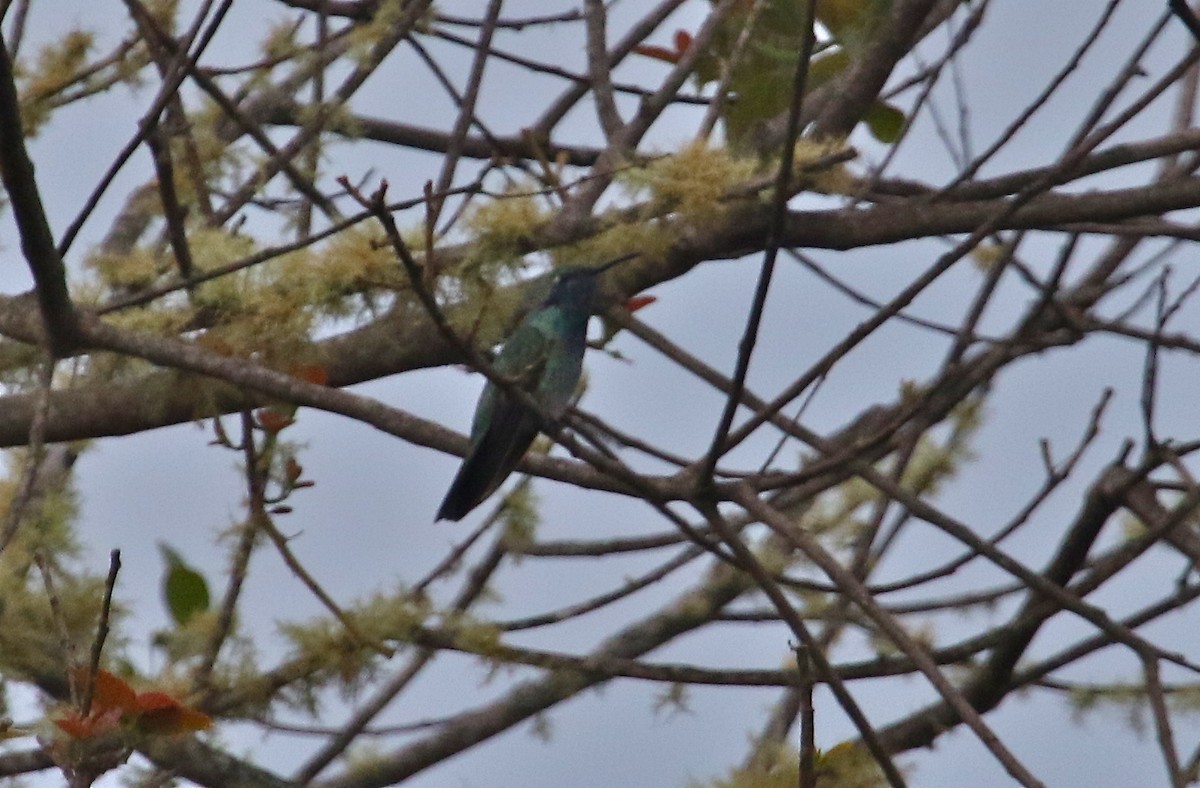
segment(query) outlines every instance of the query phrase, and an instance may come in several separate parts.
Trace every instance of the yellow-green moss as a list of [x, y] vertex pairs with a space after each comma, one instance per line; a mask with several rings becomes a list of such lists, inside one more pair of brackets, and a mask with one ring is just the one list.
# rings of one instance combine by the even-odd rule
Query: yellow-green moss
[[282, 280], [303, 288], [309, 298], [309, 303], [328, 314], [340, 316], [346, 314], [346, 297], [378, 288], [393, 290], [407, 287], [408, 279], [377, 225], [360, 224], [338, 234], [317, 252], [301, 255], [292, 255], [279, 263]]
[[[62, 646], [63, 629], [78, 653], [85, 653], [94, 638], [103, 592], [103, 579], [76, 570], [59, 571], [79, 550], [71, 527], [76, 515], [76, 501], [69, 477], [53, 479], [46, 477], [25, 505], [15, 536], [0, 556], [0, 673], [10, 677], [34, 680], [60, 680], [65, 677], [66, 655]], [[18, 489], [28, 454], [26, 450], [8, 452], [8, 473], [0, 483], [0, 521], [5, 521]], [[55, 590], [61, 613], [61, 620], [52, 611], [41, 574], [34, 566], [34, 555], [40, 555], [54, 574]], [[114, 637], [114, 648], [119, 647], [119, 638]], [[114, 610], [114, 621], [120, 610]]]
[[[759, 750], [750, 766], [736, 768], [727, 777], [705, 782], [691, 782], [692, 788], [792, 788], [799, 784], [799, 754], [790, 746], [781, 744]], [[816, 784], [819, 788], [880, 788], [888, 783], [868, 751], [860, 745], [850, 742], [842, 742], [826, 752], [817, 751], [815, 760]]]
[[284, 636], [291, 642], [294, 653], [292, 658], [320, 666], [304, 679], [303, 686], [311, 690], [331, 684], [339, 686], [346, 692], [352, 692], [373, 677], [379, 660], [378, 644], [396, 640], [403, 641], [414, 626], [421, 624], [429, 614], [427, 605], [403, 591], [392, 594], [377, 594], [346, 611], [367, 643], [359, 641], [335, 618], [326, 616], [304, 623], [281, 623], [280, 628]]
[[527, 547], [533, 543], [540, 520], [537, 507], [537, 498], [530, 481], [526, 477], [505, 497], [502, 515], [504, 546], [511, 552], [518, 555]]
[[[634, 251], [638, 252], [640, 261], [663, 259], [677, 240], [677, 230], [668, 222], [652, 219], [648, 221], [621, 223], [578, 243], [555, 250], [554, 259], [558, 265], [596, 265]], [[619, 266], [606, 276], [619, 277], [626, 266]]]
[[404, 14], [408, 3], [404, 0], [381, 0], [374, 10], [372, 17], [364, 24], [354, 24], [349, 33], [349, 56], [358, 63], [365, 64], [371, 56], [373, 48], [381, 38], [393, 30]]
[[54, 99], [62, 90], [77, 80], [95, 43], [95, 35], [90, 31], [77, 28], [69, 31], [60, 38], [45, 45], [38, 51], [32, 68], [18, 70], [27, 77], [23, 82], [20, 101], [23, 128], [27, 136], [34, 137], [49, 116], [50, 112], [60, 103]]
[[499, 266], [510, 266], [522, 253], [535, 230], [546, 220], [547, 215], [539, 201], [526, 185], [519, 184], [505, 195], [485, 201], [477, 201], [464, 215], [461, 224], [469, 239], [471, 248], [470, 256], [460, 268], [460, 273], [474, 272], [485, 278]]
[[632, 168], [623, 172], [618, 178], [636, 197], [649, 192], [649, 210], [655, 214], [669, 211], [696, 221], [703, 221], [719, 216], [723, 209], [721, 203], [736, 187], [751, 179], [755, 173], [755, 165], [752, 161], [734, 158], [726, 148], [707, 147], [703, 143], [695, 142], [670, 155], [660, 157], [643, 168]]

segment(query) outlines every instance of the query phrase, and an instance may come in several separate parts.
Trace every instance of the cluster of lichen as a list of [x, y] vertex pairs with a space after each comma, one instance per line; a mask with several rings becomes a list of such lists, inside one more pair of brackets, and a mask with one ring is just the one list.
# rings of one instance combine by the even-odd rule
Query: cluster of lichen
[[348, 36], [349, 49], [348, 53], [351, 58], [360, 63], [366, 63], [374, 53], [374, 48], [377, 43], [395, 29], [410, 6], [407, 0], [381, 0], [373, 6], [371, 16], [366, 22], [354, 25]]
[[[783, 744], [760, 747], [748, 765], [736, 768], [726, 777], [704, 782], [691, 782], [691, 788], [793, 788], [800, 783], [800, 755], [793, 747]], [[817, 751], [814, 755], [815, 784], [820, 788], [881, 788], [889, 783], [865, 747], [854, 742], [842, 742], [826, 752]]]
[[802, 187], [829, 194], [853, 195], [859, 188], [858, 183], [844, 163], [830, 164], [829, 158], [846, 150], [845, 140], [835, 138], [819, 140], [800, 139], [793, 148], [792, 170], [793, 174], [793, 188]]
[[29, 77], [23, 81], [21, 100], [22, 125], [27, 135], [32, 136], [42, 127], [52, 111], [61, 104], [56, 99], [66, 87], [77, 82], [95, 43], [95, 35], [89, 31], [76, 29], [68, 32], [61, 38], [42, 47], [35, 58], [35, 63], [28, 71]]
[[531, 303], [528, 287], [514, 286], [520, 283], [528, 267], [523, 255], [546, 216], [531, 186], [516, 183], [503, 195], [490, 199], [477, 201], [464, 211], [456, 227], [457, 233], [464, 241], [464, 256], [438, 279], [437, 292], [442, 301], [449, 322], [459, 335], [481, 346], [493, 346], [511, 329], [516, 315]]
[[[597, 264], [636, 250], [645, 258], [661, 257], [678, 239], [678, 222], [693, 222], [699, 227], [722, 216], [726, 201], [735, 198], [758, 175], [756, 163], [732, 157], [726, 149], [694, 143], [672, 154], [653, 157], [648, 163], [624, 167], [615, 176], [637, 207], [609, 211], [593, 234], [569, 244], [549, 250], [556, 265]], [[515, 181], [499, 196], [471, 204], [456, 225], [456, 232], [465, 241], [463, 258], [442, 280], [442, 294], [453, 304], [485, 302], [499, 298], [497, 285], [507, 282], [524, 267], [523, 255], [537, 246], [538, 234], [550, 217], [541, 188], [531, 181]], [[491, 314], [505, 314], [509, 305], [492, 303]]]
[[[19, 61], [14, 65], [20, 92], [19, 98], [23, 131], [27, 137], [34, 138], [56, 109], [119, 84], [135, 87], [140, 83], [139, 73], [150, 61], [148, 47], [139, 39], [119, 44], [114, 53], [91, 58], [98, 42], [96, 32], [74, 27], [59, 38], [43, 44], [34, 56], [32, 65]], [[169, 32], [173, 29], [177, 0], [147, 0], [142, 6], [162, 29]]]
[[[1147, 728], [1147, 717], [1153, 715], [1148, 688], [1144, 683], [1114, 683], [1104, 684], [1074, 685], [1066, 693], [1074, 716], [1078, 722], [1088, 713], [1119, 711], [1123, 713], [1130, 728], [1141, 735]], [[1164, 695], [1164, 699], [1169, 709], [1177, 713], [1194, 714], [1200, 711], [1200, 685], [1193, 682], [1180, 682], [1172, 685]]]
[[462, 279], [493, 279], [496, 273], [512, 268], [528, 248], [536, 230], [546, 221], [548, 215], [540, 200], [535, 186], [526, 182], [519, 182], [512, 185], [505, 193], [494, 198], [475, 202], [464, 214], [458, 226], [460, 231], [470, 242], [467, 254], [454, 273]]
[[[189, 108], [187, 116], [188, 123], [186, 136], [174, 133], [168, 137], [172, 159], [175, 164], [173, 185], [181, 203], [189, 207], [189, 215], [200, 218], [201, 213], [198, 203], [200, 189], [206, 193], [210, 202], [216, 202], [210, 192], [224, 188], [233, 192], [249, 179], [263, 158], [255, 145], [230, 133], [229, 123], [225, 110], [210, 97], [205, 96], [199, 99], [194, 107]], [[169, 125], [166, 130], [175, 131]]]
[[532, 485], [526, 477], [505, 496], [501, 513], [503, 541], [505, 548], [518, 559], [523, 549], [533, 544], [537, 528], [540, 522], [537, 497]]
[[[56, 477], [35, 485], [33, 492], [24, 496], [19, 527], [3, 555], [11, 558], [17, 565], [27, 565], [34, 551], [40, 551], [46, 555], [74, 556], [79, 548], [74, 540], [71, 524], [77, 514], [77, 504], [74, 491], [67, 481]], [[0, 482], [0, 510], [7, 519], [11, 507], [18, 500], [27, 464], [31, 461], [30, 449], [20, 448], [6, 452], [7, 474]], [[46, 477], [47, 471], [43, 470], [41, 476]]]
[[[76, 510], [74, 495], [66, 479], [56, 479], [25, 499], [16, 534], [0, 556], [0, 675], [54, 684], [63, 681], [67, 670], [62, 638], [66, 637], [78, 653], [86, 653], [94, 638], [103, 594], [103, 579], [69, 566], [78, 551], [71, 526]], [[23, 450], [9, 453], [10, 473], [0, 483], [0, 524], [6, 523], [20, 484], [21, 468], [28, 454]], [[35, 554], [52, 573], [58, 611], [52, 609], [43, 577], [35, 564]]]
[[[296, 364], [314, 361], [314, 340], [319, 330], [331, 320], [377, 314], [381, 303], [389, 303], [407, 283], [389, 248], [379, 244], [380, 234], [365, 224], [340, 233], [319, 248], [296, 251], [245, 269], [221, 275], [196, 285], [186, 295], [178, 294], [145, 306], [113, 313], [108, 319], [123, 327], [172, 336], [186, 329], [197, 331], [196, 338], [211, 349], [227, 355], [254, 356], [260, 363], [285, 369]], [[176, 275], [160, 255], [140, 246], [125, 255], [94, 255], [88, 263], [100, 281], [99, 291], [126, 292], [172, 280]], [[197, 274], [221, 269], [258, 251], [255, 242], [247, 236], [216, 229], [194, 228], [189, 234], [189, 245]]]
[[929, 434], [922, 435], [901, 477], [901, 486], [917, 495], [925, 497], [936, 495], [945, 483], [955, 476], [959, 469], [975, 457], [969, 442], [977, 431], [982, 419], [983, 399], [978, 397], [968, 397], [951, 414], [948, 434], [942, 442]]
[[657, 157], [644, 166], [626, 168], [617, 178], [635, 198], [645, 198], [648, 215], [659, 216], [669, 213], [699, 223], [717, 218], [724, 212], [723, 206], [737, 190], [755, 177], [759, 165], [753, 161], [735, 158], [726, 148], [709, 146], [699, 142], [694, 142], [671, 154]]
[[285, 61], [305, 53], [313, 53], [313, 48], [299, 42], [298, 37], [301, 27], [293, 19], [282, 19], [269, 26], [259, 45], [259, 50], [265, 61]]
[[355, 631], [351, 632], [335, 618], [327, 615], [304, 622], [285, 622], [280, 624], [281, 631], [292, 647], [291, 659], [315, 666], [314, 670], [305, 675], [303, 680], [289, 687], [291, 701], [300, 707], [315, 708], [313, 697], [317, 691], [333, 686], [341, 688], [343, 692], [351, 693], [373, 678], [379, 665], [381, 647], [390, 642], [404, 642], [414, 627], [420, 625], [431, 615], [426, 600], [402, 589], [391, 594], [377, 593], [366, 600], [344, 610], [354, 623]]
[[26, 566], [21, 566], [19, 556], [0, 560], [0, 593], [4, 602], [0, 605], [0, 665], [5, 675], [35, 681], [57, 680], [65, 674], [65, 660], [61, 633], [64, 627], [75, 650], [84, 654], [94, 637], [103, 584], [98, 578], [62, 573], [56, 585], [56, 596], [62, 615], [60, 620], [52, 609], [40, 577]]

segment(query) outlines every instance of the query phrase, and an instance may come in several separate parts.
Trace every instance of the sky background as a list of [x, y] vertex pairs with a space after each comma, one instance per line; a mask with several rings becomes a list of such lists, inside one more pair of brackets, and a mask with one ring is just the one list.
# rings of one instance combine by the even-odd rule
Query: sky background
[[[550, 710], [551, 739], [543, 744], [527, 723], [410, 780], [411, 786], [673, 786], [723, 773], [742, 758], [777, 693], [765, 690], [693, 689], [686, 713], [654, 713], [659, 685], [617, 680]], [[342, 602], [418, 579], [479, 521], [480, 512], [459, 525], [431, 522], [459, 459], [402, 443], [361, 423], [306, 409], [288, 436], [307, 445], [299, 458], [316, 487], [292, 498], [296, 511], [279, 522], [305, 567]], [[159, 598], [160, 539], [217, 582], [230, 544], [215, 537], [242, 516], [238, 456], [213, 446], [207, 425], [182, 425], [142, 435], [98, 441], [76, 464], [84, 564], [103, 574], [111, 548], [123, 551], [118, 596], [131, 610], [127, 654], [149, 671], [162, 663], [149, 640], [170, 621]], [[1140, 434], [1137, 396], [1142, 352], [1132, 344], [1108, 339], [1022, 361], [1001, 376], [974, 447], [980, 462], [965, 468], [937, 500], [940, 507], [986, 534], [1001, 526], [1043, 481], [1038, 441], [1046, 437], [1061, 457], [1077, 442], [1105, 385], [1118, 389], [1105, 430], [1079, 470], [1010, 547], [1035, 567], [1058, 538], [1057, 523], [1073, 514], [1081, 487], [1112, 459], [1122, 439]], [[996, 2], [961, 63], [975, 151], [983, 149], [1043, 86], [1098, 15], [1101, 2]], [[1050, 786], [1156, 784], [1163, 777], [1151, 731], [1136, 736], [1122, 712], [1094, 713], [1079, 721], [1055, 693], [1035, 690], [1012, 698], [986, 719], [1029, 768]], [[591, 353], [586, 407], [627, 431], [693, 456], [707, 445], [723, 401], [625, 333], [613, 345], [628, 361]], [[60, 233], [135, 124], [151, 94], [118, 91], [62, 113], [30, 147], [53, 226]], [[750, 387], [768, 397], [869, 315], [792, 262], [781, 263]], [[653, 292], [659, 300], [637, 316], [718, 368], [731, 370], [759, 260], [713, 262]], [[916, 329], [898, 326], [883, 329], [837, 367], [806, 410], [804, 425], [827, 434], [871, 403], [891, 400], [903, 380], [921, 380], [939, 366], [947, 346]], [[1086, 59], [1057, 99], [982, 174], [1052, 162], [1114, 70], [1165, 3], [1125, 3], [1097, 54]], [[667, 552], [615, 562], [530, 560], [498, 577], [499, 600], [480, 609], [504, 619], [552, 608], [588, 596], [671, 555]], [[659, 533], [668, 527], [644, 504], [540, 482], [544, 539]], [[514, 668], [483, 682], [475, 659], [445, 654], [380, 722], [418, 721], [482, 703], [535, 671]], [[458, 368], [409, 373], [356, 387], [355, 392], [466, 431], [482, 379]], [[277, 620], [324, 612], [269, 549], [256, 555], [241, 621], [258, 639], [262, 665], [285, 653], [283, 640], [272, 636]], [[656, 660], [690, 659], [716, 666], [776, 667], [790, 653], [786, 628], [731, 625], [684, 638], [651, 655]], [[878, 299], [895, 294], [946, 247], [938, 241], [922, 241], [845, 253], [816, 252], [819, 262]], [[454, 107], [403, 55], [370, 81], [352, 105], [367, 114], [444, 126]], [[903, 755], [913, 786], [1006, 786], [1010, 781], [969, 732], [960, 729], [939, 739], [935, 752]], [[586, 648], [623, 621], [656, 608], [697, 576], [697, 566], [670, 582], [571, 624], [512, 637], [513, 643], [565, 650]], [[389, 179], [393, 198], [415, 193], [441, 166], [437, 156], [399, 155], [380, 145], [334, 146], [332, 156], [353, 182], [369, 172]], [[497, 133], [514, 133], [530, 121], [542, 102], [523, 100], [531, 87], [497, 69], [485, 78], [480, 114]], [[1195, 436], [1200, 385], [1194, 361], [1171, 357], [1166, 366], [1171, 396], [1163, 398], [1163, 433]], [[888, 172], [940, 183], [956, 172], [924, 114]], [[239, 2], [212, 51], [221, 61], [248, 61], [265, 22], [282, 16], [276, 3]], [[852, 688], [873, 720], [896, 719], [933, 698], [923, 679], [856, 684]], [[954, 323], [979, 283], [979, 271], [965, 262], [917, 301], [913, 314]], [[903, 576], [958, 554], [953, 544], [928, 527], [913, 526], [879, 579]], [[35, 4], [27, 48], [73, 23], [109, 29], [122, 4], [104, 0], [53, 13]], [[142, 151], [117, 181], [67, 260], [75, 272], [127, 192], [151, 173]], [[308, 749], [304, 741], [264, 738], [244, 726], [221, 726], [221, 737], [284, 772]], [[31, 284], [9, 225], [0, 234], [0, 284], [6, 293], [24, 292]], [[571, 68], [581, 62], [576, 35], [522, 36], [520, 43]], [[824, 691], [818, 693], [818, 745], [827, 748], [854, 734]], [[697, 115], [680, 109], [658, 123], [650, 138], [664, 151], [691, 137]], [[1007, 327], [1029, 301], [1029, 292], [1007, 281], [983, 328]], [[1137, 677], [1132, 659], [1103, 654], [1081, 664], [1073, 679], [1111, 677], [1115, 667]], [[652, 41], [663, 44], [675, 28], [695, 29], [709, 4], [697, 1], [664, 25]], [[566, 142], [594, 142], [592, 107], [586, 105], [562, 127]], [[1022, 246], [1022, 257], [1042, 271], [1062, 239], [1046, 235]], [[1135, 138], [1165, 127], [1170, 104], [1162, 101], [1121, 136]], [[1179, 32], [1145, 61], [1150, 74], [1175, 60], [1187, 42]], [[1046, 628], [1032, 653], [1050, 653], [1056, 637], [1086, 631], [1073, 619]], [[616, 76], [652, 85], [664, 68], [635, 58]], [[1145, 558], [1144, 572], [1179, 574], [1183, 563], [1162, 550]], [[947, 587], [981, 587], [1002, 578], [982, 567], [954, 577]], [[1167, 620], [1174, 646], [1195, 648], [1194, 622]], [[772, 443], [750, 440], [730, 461], [753, 468]], [[940, 618], [938, 633], [973, 632], [981, 622]], [[506, 2], [506, 16], [544, 12], [547, 3]], [[1114, 606], [1135, 591], [1118, 582], [1097, 597]], [[884, 152], [866, 136], [855, 133], [866, 166]], [[461, 72], [466, 61], [435, 41], [429, 49]], [[1200, 732], [1193, 724], [1177, 731], [1185, 756]], [[438, 3], [448, 13], [478, 14], [478, 3]], [[616, 3], [612, 30], [642, 4]], [[1129, 168], [1106, 178], [1145, 179], [1146, 171]], [[944, 92], [936, 105], [949, 118], [955, 109]]]

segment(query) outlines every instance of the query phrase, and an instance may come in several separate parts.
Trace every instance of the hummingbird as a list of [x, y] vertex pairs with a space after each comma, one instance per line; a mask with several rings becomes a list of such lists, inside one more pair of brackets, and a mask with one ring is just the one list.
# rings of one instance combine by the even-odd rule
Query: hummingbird
[[529, 312], [504, 344], [492, 365], [496, 372], [527, 392], [540, 407], [541, 413], [531, 411], [489, 380], [478, 402], [472, 422], [469, 450], [437, 513], [436, 520], [459, 520], [490, 496], [514, 470], [540, 430], [544, 418], [557, 419], [563, 415], [575, 391], [582, 371], [588, 321], [595, 307], [600, 273], [637, 255], [631, 253], [595, 268], [577, 267], [565, 268], [552, 273], [549, 293], [539, 305]]

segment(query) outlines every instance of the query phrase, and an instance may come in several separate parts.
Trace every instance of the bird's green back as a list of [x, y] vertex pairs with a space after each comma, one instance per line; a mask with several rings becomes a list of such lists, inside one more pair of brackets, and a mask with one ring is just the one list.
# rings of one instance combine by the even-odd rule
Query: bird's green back
[[[551, 343], [547, 334], [527, 318], [508, 339], [492, 365], [496, 372], [517, 385], [528, 390], [529, 383], [537, 379], [544, 367]], [[474, 414], [470, 436], [472, 444], [477, 444], [494, 417], [497, 398], [502, 391], [490, 380], [486, 385]]]

